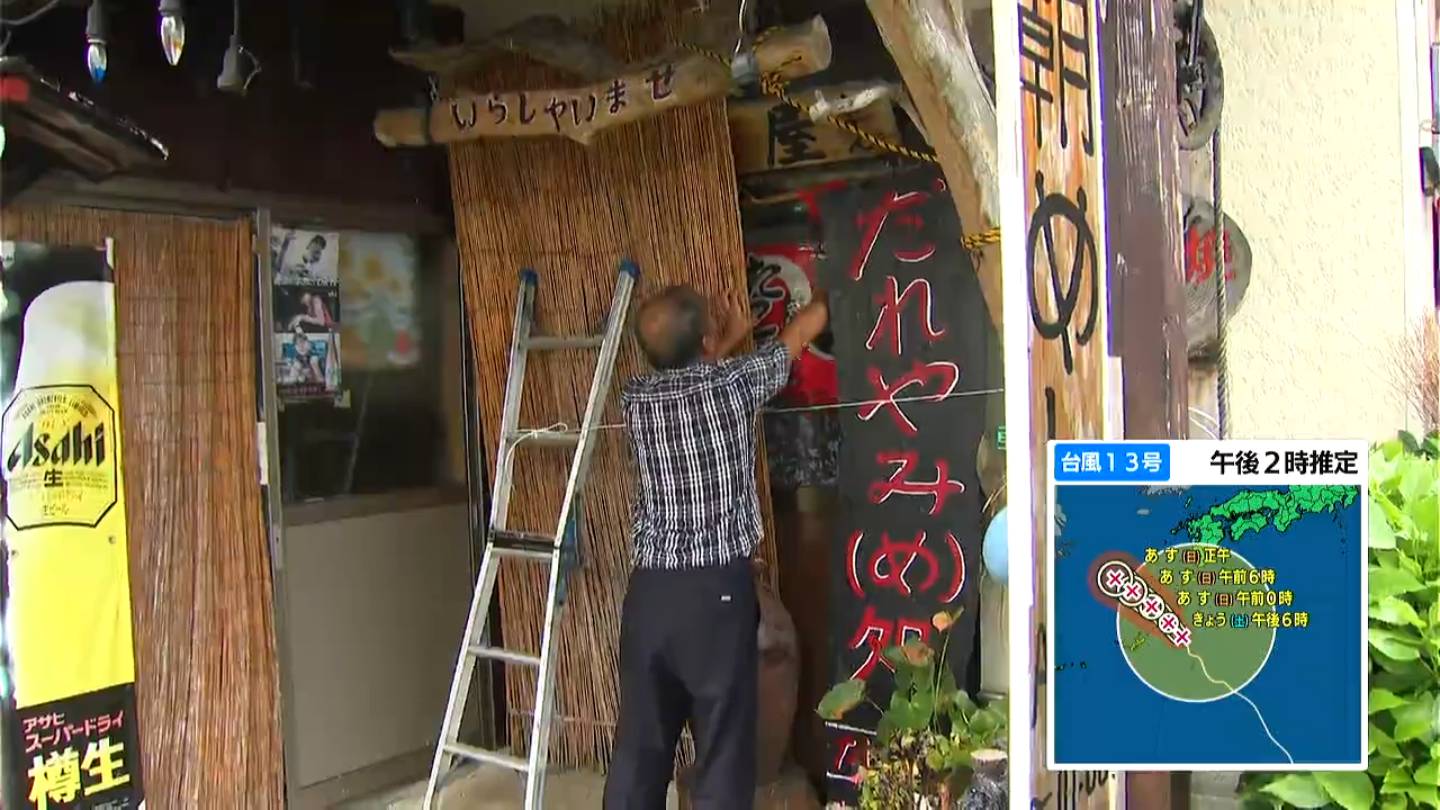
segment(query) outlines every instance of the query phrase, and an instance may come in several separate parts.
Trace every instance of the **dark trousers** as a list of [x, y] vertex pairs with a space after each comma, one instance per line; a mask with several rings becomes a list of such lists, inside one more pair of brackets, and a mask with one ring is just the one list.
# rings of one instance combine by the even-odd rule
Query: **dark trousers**
[[688, 719], [697, 751], [690, 792], [695, 810], [750, 810], [755, 790], [759, 612], [752, 569], [747, 559], [716, 567], [685, 570], [637, 569], [632, 573], [623, 606], [620, 648], [620, 708], [615, 747], [605, 787], [604, 810], [662, 810], [674, 766], [675, 750], [683, 726]]

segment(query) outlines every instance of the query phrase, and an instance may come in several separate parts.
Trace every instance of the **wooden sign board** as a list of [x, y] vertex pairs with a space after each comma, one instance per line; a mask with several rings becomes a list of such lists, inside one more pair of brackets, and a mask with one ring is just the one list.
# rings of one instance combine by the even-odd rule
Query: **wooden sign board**
[[[729, 103], [727, 111], [737, 171], [739, 175], [864, 158], [872, 158], [880, 154], [854, 135], [824, 121], [813, 121], [801, 110], [776, 100], [754, 100]], [[900, 141], [893, 105], [887, 98], [838, 118], [892, 143]]]
[[[986, 378], [993, 336], [971, 257], [960, 245], [961, 226], [948, 190], [937, 171], [926, 169], [885, 183], [850, 187], [822, 198], [826, 253], [821, 265], [821, 285], [829, 291], [840, 402], [871, 403], [842, 415], [837, 489], [847, 494], [833, 526], [829, 603], [831, 680], [865, 679], [868, 700], [838, 722], [827, 721], [826, 800], [854, 803], [868, 747], [894, 686], [893, 665], [884, 658], [886, 648], [917, 638], [941, 649], [958, 682], [963, 683], [975, 645], [981, 577], [982, 495], [973, 460], [986, 429], [986, 396], [973, 394]], [[938, 611], [960, 612], [951, 626], [938, 628], [931, 621]]]
[[[487, 137], [523, 137], [562, 136], [587, 145], [600, 132], [659, 114], [663, 111], [725, 95], [733, 81], [731, 68], [723, 56], [676, 48], [667, 55], [628, 67], [618, 75], [576, 87], [501, 90], [438, 100], [424, 107], [378, 110], [373, 122], [375, 136], [385, 147], [420, 146], [467, 141]], [[774, 74], [789, 80], [828, 68], [832, 53], [828, 29], [817, 15], [805, 23], [778, 29], [754, 47], [754, 62], [761, 75]]]
[[1098, 0], [1017, 0], [1018, 32], [997, 32], [996, 41], [1018, 42], [1018, 53], [1008, 57], [1018, 64], [1021, 186], [1025, 228], [1006, 239], [1024, 239], [1027, 310], [1028, 383], [1007, 379], [1008, 397], [1027, 396], [1030, 432], [1019, 449], [1030, 458], [1034, 593], [1031, 616], [1033, 679], [1031, 702], [1031, 788], [1034, 808], [1110, 808], [1118, 775], [1109, 773], [1055, 773], [1045, 768], [1048, 752], [1047, 703], [1049, 677], [1046, 641], [1045, 543], [1047, 522], [1053, 519], [1046, 507], [1046, 444], [1049, 440], [1105, 437], [1107, 344], [1109, 332], [1102, 199]]

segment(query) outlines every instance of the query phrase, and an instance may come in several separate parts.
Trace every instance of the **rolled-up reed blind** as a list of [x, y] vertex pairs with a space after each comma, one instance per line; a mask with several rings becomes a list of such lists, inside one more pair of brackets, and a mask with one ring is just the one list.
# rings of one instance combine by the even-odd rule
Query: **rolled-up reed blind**
[[[745, 271], [735, 174], [723, 100], [682, 108], [601, 135], [588, 147], [562, 139], [492, 139], [450, 147], [450, 164], [455, 217], [476, 364], [475, 383], [492, 478], [519, 269], [530, 266], [540, 272], [536, 328], [548, 334], [597, 332], [606, 314], [620, 257], [633, 257], [642, 269], [636, 300], [671, 283], [687, 282], [706, 294], [743, 290]], [[585, 500], [583, 531], [584, 570], [571, 590], [560, 638], [551, 762], [562, 766], [603, 767], [608, 763], [618, 706], [618, 642], [620, 609], [629, 570], [629, 507], [633, 475], [623, 432], [608, 429], [598, 435]], [[530, 356], [521, 426], [578, 425], [590, 384], [595, 352], [534, 354]], [[566, 451], [528, 448], [517, 452], [509, 529], [553, 532], [566, 475]], [[546, 586], [538, 566], [531, 577], [513, 576], [500, 587], [501, 624], [507, 647], [538, 650]], [[620, 59], [635, 60], [658, 54], [674, 32], [674, 21], [610, 17], [597, 35]], [[507, 58], [464, 82], [472, 90], [566, 87], [566, 78], [531, 63]], [[526, 739], [533, 702], [533, 673], [516, 670], [506, 681], [510, 733], [515, 741]], [[618, 388], [643, 366], [637, 346], [626, 338], [604, 422], [618, 423]], [[760, 498], [767, 535], [758, 554], [774, 563], [769, 496]], [[761, 492], [769, 491], [762, 460], [759, 472]]]
[[283, 768], [270, 570], [261, 510], [255, 435], [254, 269], [249, 221], [206, 220], [68, 207], [10, 207], [0, 217], [0, 238], [69, 245], [97, 245], [114, 238], [121, 412], [141, 740], [147, 805], [156, 808], [280, 808], [283, 804]]

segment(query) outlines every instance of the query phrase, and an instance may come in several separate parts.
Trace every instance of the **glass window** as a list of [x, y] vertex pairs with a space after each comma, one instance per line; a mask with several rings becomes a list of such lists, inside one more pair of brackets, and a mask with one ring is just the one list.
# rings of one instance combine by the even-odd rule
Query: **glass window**
[[275, 378], [278, 398], [281, 477], [286, 503], [400, 491], [463, 486], [463, 460], [459, 455], [460, 435], [458, 273], [448, 239], [421, 239], [410, 235], [276, 227], [272, 231]]

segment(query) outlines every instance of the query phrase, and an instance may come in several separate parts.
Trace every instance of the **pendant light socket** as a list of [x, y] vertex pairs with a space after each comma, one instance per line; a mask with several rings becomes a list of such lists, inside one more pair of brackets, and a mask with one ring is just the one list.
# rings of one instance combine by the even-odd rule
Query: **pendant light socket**
[[222, 70], [215, 84], [220, 91], [244, 96], [255, 75], [260, 72], [260, 63], [241, 43], [240, 28], [240, 0], [235, 0], [233, 6], [233, 25], [228, 47], [223, 56]]
[[98, 84], [103, 81], [108, 71], [108, 28], [106, 16], [101, 0], [92, 0], [87, 12], [85, 36], [87, 45], [86, 50], [86, 67], [92, 81]]
[[221, 73], [217, 80], [217, 88], [221, 91], [238, 95], [244, 95], [248, 89], [248, 86], [260, 69], [258, 62], [240, 43], [238, 37], [232, 36], [229, 46], [224, 54]]

